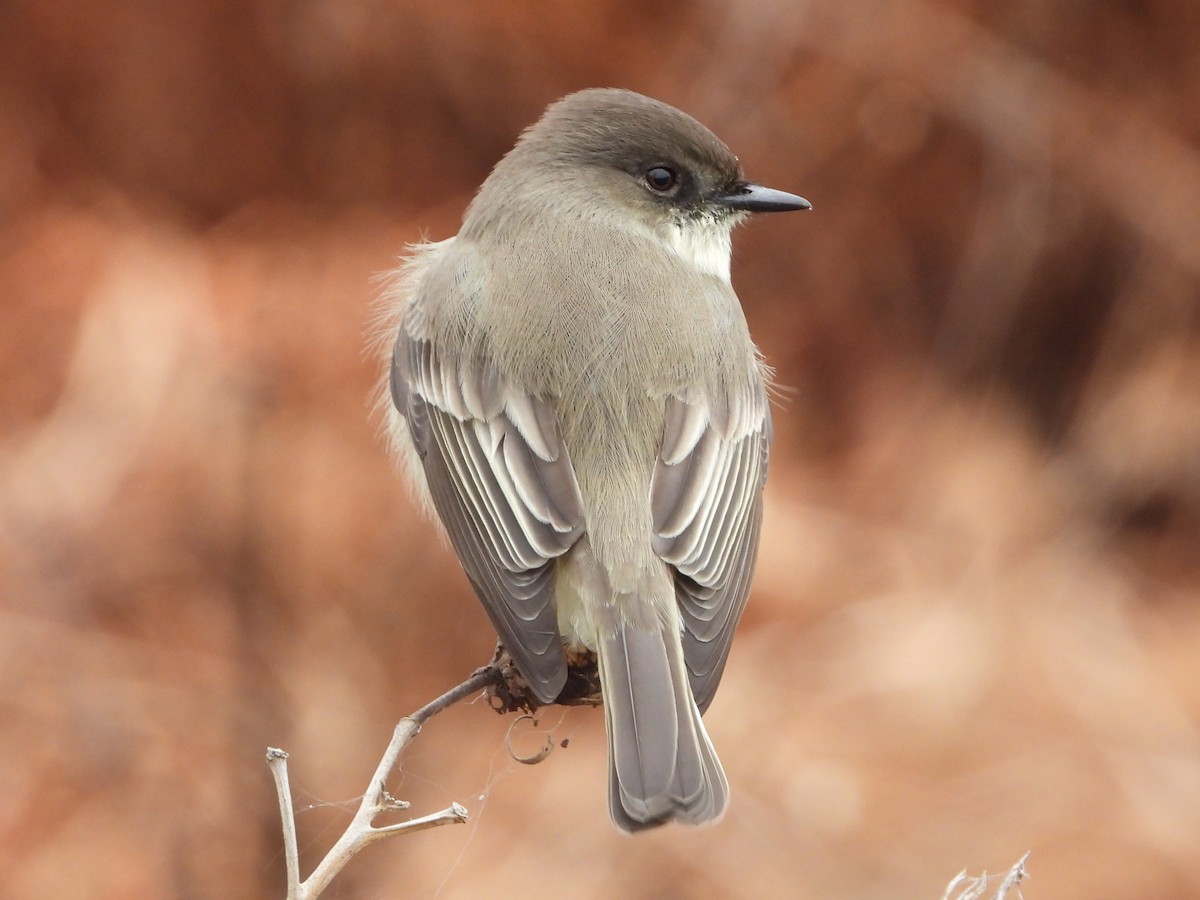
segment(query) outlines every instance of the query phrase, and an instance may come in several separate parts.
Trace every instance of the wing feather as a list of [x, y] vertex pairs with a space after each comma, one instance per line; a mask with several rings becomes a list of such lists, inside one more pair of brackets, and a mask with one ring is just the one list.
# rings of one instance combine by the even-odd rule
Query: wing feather
[[667, 398], [663, 445], [650, 488], [655, 552], [675, 569], [676, 597], [682, 618], [684, 651], [694, 698], [702, 711], [708, 707], [719, 683], [735, 629], [746, 603], [758, 545], [771, 425], [765, 392], [740, 401], [725, 395], [713, 400], [695, 395]]
[[402, 328], [394, 349], [391, 383], [393, 401], [405, 419], [422, 464], [432, 500], [469, 578], [504, 643], [540, 699], [547, 702], [556, 698], [567, 676], [553, 601], [554, 560], [569, 549], [583, 532], [582, 499], [551, 402], [521, 393], [507, 385], [490, 363], [437, 352], [431, 342]]

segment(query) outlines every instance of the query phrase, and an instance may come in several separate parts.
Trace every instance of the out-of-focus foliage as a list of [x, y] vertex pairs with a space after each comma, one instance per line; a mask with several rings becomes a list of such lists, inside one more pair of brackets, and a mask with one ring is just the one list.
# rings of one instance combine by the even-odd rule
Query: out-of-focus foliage
[[457, 565], [391, 471], [370, 412], [378, 366], [364, 352], [376, 274], [413, 239], [450, 236], [476, 184], [548, 101], [585, 85], [628, 86], [685, 108], [726, 138], [754, 178], [811, 198], [815, 212], [749, 224], [738, 234], [734, 276], [750, 322], [782, 385], [763, 547], [754, 594], [709, 724], [734, 788], [733, 810], [718, 828], [620, 837], [607, 821], [600, 712], [546, 710], [538, 726], [570, 744], [537, 767], [515, 765], [503, 750], [506, 722], [475, 704], [438, 717], [417, 740], [392, 791], [422, 813], [460, 800], [474, 821], [375, 846], [340, 879], [339, 896], [935, 898], [959, 869], [1000, 871], [1031, 849], [1026, 897], [1184, 897], [1200, 895], [1200, 11], [1196, 2], [894, 0], [718, 3], [530, 2], [11, 0], [0, 8], [0, 893], [7, 897], [282, 897], [282, 854], [265, 746], [290, 750], [305, 869], [332, 843], [398, 719], [485, 662], [494, 638]]

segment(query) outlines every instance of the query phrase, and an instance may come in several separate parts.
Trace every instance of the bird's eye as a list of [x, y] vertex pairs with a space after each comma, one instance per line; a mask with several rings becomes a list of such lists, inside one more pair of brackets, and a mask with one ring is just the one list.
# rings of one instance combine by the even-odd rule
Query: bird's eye
[[675, 187], [678, 182], [678, 177], [676, 171], [664, 166], [654, 166], [646, 171], [645, 178], [646, 183], [655, 191], [664, 193]]

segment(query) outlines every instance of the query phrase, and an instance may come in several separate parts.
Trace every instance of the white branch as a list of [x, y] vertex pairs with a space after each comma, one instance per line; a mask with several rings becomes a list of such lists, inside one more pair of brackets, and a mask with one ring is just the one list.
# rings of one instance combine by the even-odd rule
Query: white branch
[[377, 827], [372, 823], [380, 813], [408, 808], [408, 804], [392, 797], [386, 790], [386, 781], [402, 751], [429, 718], [456, 702], [501, 679], [501, 671], [495, 666], [488, 666], [477, 670], [464, 682], [399, 722], [370, 782], [357, 811], [347, 829], [306, 880], [300, 881], [295, 822], [287, 770], [287, 752], [273, 748], [267, 750], [267, 760], [274, 778], [281, 812], [288, 884], [287, 900], [316, 900], [333, 879], [362, 848], [375, 841], [394, 834], [424, 830], [446, 824], [465, 823], [468, 818], [468, 810], [457, 802], [439, 812], [399, 823]]
[[292, 900], [299, 897], [299, 868], [297, 842], [293, 808], [286, 762], [288, 755], [285, 751], [275, 748], [267, 748], [267, 761], [275, 781], [282, 822], [288, 886], [287, 900]]
[[[969, 877], [965, 869], [954, 877], [944, 892], [942, 900], [982, 900], [987, 889], [989, 881], [999, 876], [989, 877], [985, 870], [979, 877]], [[1028, 852], [1007, 872], [992, 900], [1008, 900], [1009, 891], [1016, 889], [1016, 897], [1021, 898], [1020, 884], [1022, 879], [1029, 877], [1025, 865], [1032, 853]]]

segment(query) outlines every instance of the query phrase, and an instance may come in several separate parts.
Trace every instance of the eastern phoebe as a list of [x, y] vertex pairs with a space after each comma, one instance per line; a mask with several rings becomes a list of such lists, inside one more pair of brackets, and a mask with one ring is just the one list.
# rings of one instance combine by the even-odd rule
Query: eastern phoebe
[[766, 385], [770, 374], [753, 343], [730, 279], [731, 228], [749, 213], [809, 209], [802, 197], [748, 183], [733, 152], [699, 122], [666, 104], [624, 90], [596, 89], [575, 93], [550, 106], [492, 171], [468, 209], [458, 236], [412, 247], [389, 292], [389, 340], [397, 331], [391, 362], [388, 425], [394, 450], [406, 458], [419, 492], [431, 502], [502, 641], [541, 702], [554, 702], [568, 676], [563, 646], [586, 647], [597, 654], [610, 754], [610, 811], [619, 828], [632, 832], [674, 819], [695, 825], [717, 820], [728, 805], [728, 783], [700, 718], [714, 696], [747, 595], [758, 544], [771, 424]]

